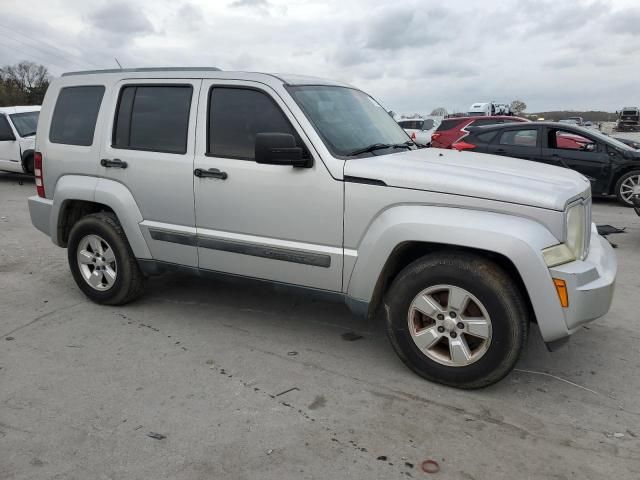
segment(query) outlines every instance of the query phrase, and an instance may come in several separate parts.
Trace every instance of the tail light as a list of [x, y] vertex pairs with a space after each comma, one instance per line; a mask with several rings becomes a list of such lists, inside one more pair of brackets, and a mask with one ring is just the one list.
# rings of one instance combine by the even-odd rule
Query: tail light
[[458, 150], [458, 151], [471, 150], [475, 149], [477, 146], [474, 144], [469, 143], [462, 141], [461, 141], [454, 143], [451, 148]]
[[45, 193], [43, 181], [43, 158], [41, 152], [34, 152], [34, 168], [35, 182], [37, 191], [37, 195], [40, 197], [45, 198]]
[[417, 139], [416, 138], [416, 136], [415, 132], [412, 132], [411, 137], [409, 137], [413, 140]]

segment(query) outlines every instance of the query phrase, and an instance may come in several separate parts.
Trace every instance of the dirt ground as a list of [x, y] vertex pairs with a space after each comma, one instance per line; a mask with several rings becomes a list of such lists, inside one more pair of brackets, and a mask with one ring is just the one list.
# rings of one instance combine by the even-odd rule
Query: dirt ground
[[[105, 307], [88, 302], [72, 281], [64, 251], [31, 226], [25, 199], [34, 193], [33, 182], [0, 173], [0, 479], [344, 479], [436, 478], [441, 479], [640, 479], [640, 314], [640, 217], [611, 200], [595, 200], [594, 221], [627, 229], [625, 233], [609, 236], [618, 247], [619, 274], [614, 303], [608, 315], [576, 333], [566, 348], [549, 354], [534, 327], [527, 350], [514, 371], [498, 385], [479, 391], [461, 391], [425, 382], [407, 370], [393, 352], [378, 321], [371, 324], [352, 316], [345, 307], [279, 293], [266, 287], [172, 275], [151, 279], [144, 298], [123, 308]], [[438, 462], [440, 472], [426, 475], [419, 466], [428, 459]]]

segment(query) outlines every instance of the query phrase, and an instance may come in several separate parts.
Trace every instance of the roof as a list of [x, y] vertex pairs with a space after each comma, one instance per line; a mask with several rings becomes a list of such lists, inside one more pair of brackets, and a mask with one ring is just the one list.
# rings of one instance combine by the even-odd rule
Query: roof
[[0, 113], [8, 114], [21, 113], [37, 111], [40, 111], [41, 106], [37, 105], [31, 106], [16, 106], [4, 107], [0, 107]]
[[574, 123], [565, 123], [545, 121], [534, 121], [530, 122], [518, 122], [494, 124], [481, 126], [471, 127], [474, 131], [497, 129], [518, 128], [529, 128], [539, 126], [557, 127], [564, 130], [571, 129], [579, 131], [583, 131], [586, 133], [593, 133], [594, 131], [583, 127]]
[[270, 83], [276, 81], [286, 85], [321, 85], [351, 87], [341, 82], [323, 78], [303, 75], [270, 73], [237, 71], [224, 71], [216, 67], [152, 67], [150, 68], [136, 68], [80, 71], [63, 73], [62, 77], [66, 78], [75, 76], [108, 75], [130, 78], [167, 78], [167, 74], [171, 74], [171, 78], [210, 78], [244, 80], [255, 80]]
[[92, 70], [66, 72], [62, 74], [63, 77], [67, 76], [96, 74], [115, 73], [144, 72], [162, 72], [169, 71], [174, 72], [197, 71], [221, 71], [221, 69], [214, 67], [148, 67], [145, 68], [110, 69]]

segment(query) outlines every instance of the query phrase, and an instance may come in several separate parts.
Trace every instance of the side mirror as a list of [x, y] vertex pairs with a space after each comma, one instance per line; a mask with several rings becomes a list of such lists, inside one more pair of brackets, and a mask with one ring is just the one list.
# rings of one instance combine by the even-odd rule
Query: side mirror
[[299, 167], [311, 167], [311, 159], [303, 159], [303, 149], [297, 146], [293, 135], [284, 133], [257, 133], [255, 143], [255, 159], [256, 163], [262, 164], [281, 165]]

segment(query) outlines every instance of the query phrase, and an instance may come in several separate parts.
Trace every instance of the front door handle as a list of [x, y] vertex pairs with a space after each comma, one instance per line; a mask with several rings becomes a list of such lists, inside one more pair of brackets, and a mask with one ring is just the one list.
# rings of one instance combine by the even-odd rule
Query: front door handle
[[194, 176], [201, 178], [217, 178], [223, 180], [228, 179], [228, 174], [216, 168], [211, 168], [207, 170], [201, 169], [199, 168], [194, 170]]
[[127, 168], [128, 164], [126, 162], [119, 159], [101, 159], [100, 163], [102, 167], [109, 168], [120, 168], [124, 169]]

